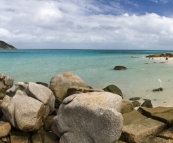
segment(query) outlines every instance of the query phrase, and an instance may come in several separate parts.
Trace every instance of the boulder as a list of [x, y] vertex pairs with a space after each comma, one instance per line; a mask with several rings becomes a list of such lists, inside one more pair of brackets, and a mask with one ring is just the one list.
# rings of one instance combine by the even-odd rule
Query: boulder
[[21, 90], [17, 90], [17, 91], [14, 96], [11, 97], [7, 95], [5, 96], [1, 105], [3, 114], [3, 117], [9, 122], [16, 128], [21, 130], [25, 132], [29, 132], [38, 130], [42, 127], [44, 119], [44, 118], [46, 115], [45, 111], [45, 107], [43, 103], [28, 96], [23, 92]]
[[131, 102], [127, 101], [123, 101], [122, 104], [121, 108], [121, 112], [122, 114], [130, 112], [134, 110], [133, 104]]
[[173, 107], [159, 107], [151, 108], [142, 107], [138, 108], [142, 111], [142, 114], [146, 116], [154, 119], [157, 120], [161, 121], [169, 125], [170, 126], [172, 126], [173, 124]]
[[8, 76], [4, 76], [4, 75], [0, 73], [0, 99], [3, 99], [6, 94], [6, 91], [13, 86], [13, 83], [14, 79]]
[[26, 83], [22, 82], [19, 82], [17, 83], [5, 93], [11, 97], [14, 96], [17, 90], [21, 90], [22, 91], [26, 94], [28, 95], [26, 96], [32, 97], [32, 98], [37, 100], [43, 103], [45, 107], [47, 113], [46, 116], [49, 114], [51, 114], [54, 110], [55, 98], [51, 90], [48, 88], [42, 85], [31, 82]]
[[123, 125], [126, 125], [139, 122], [147, 118], [147, 117], [138, 112], [139, 111], [134, 110], [134, 111], [127, 113], [126, 113], [122, 115], [123, 117]]
[[106, 87], [102, 90], [109, 92], [120, 95], [123, 99], [123, 95], [122, 91], [116, 86], [114, 85], [110, 85]]
[[125, 70], [128, 69], [124, 66], [116, 66], [115, 65], [114, 70]]
[[64, 99], [66, 96], [67, 98], [67, 91], [71, 86], [82, 87], [89, 88], [84, 82], [81, 78], [74, 74], [69, 72], [66, 72], [52, 78], [50, 82], [50, 88], [53, 92], [57, 100], [61, 103]]
[[53, 132], [59, 136], [60, 138], [60, 142], [63, 143], [80, 143], [78, 142], [85, 143], [111, 143], [116, 142], [119, 138], [120, 137], [123, 124], [123, 119], [121, 114], [120, 114], [122, 98], [118, 95], [106, 92], [92, 92], [90, 93], [74, 94], [64, 99], [62, 103], [59, 108], [57, 116], [54, 118], [54, 122], [52, 128]]
[[11, 131], [11, 127], [10, 123], [6, 122], [0, 121], [0, 138], [7, 136], [10, 132]]
[[166, 128], [166, 124], [163, 123], [152, 119], [150, 118], [146, 118], [148, 119], [145, 119], [139, 122], [123, 126], [122, 134], [121, 136], [121, 140], [125, 141], [129, 143], [141, 143], [156, 135], [164, 129]]

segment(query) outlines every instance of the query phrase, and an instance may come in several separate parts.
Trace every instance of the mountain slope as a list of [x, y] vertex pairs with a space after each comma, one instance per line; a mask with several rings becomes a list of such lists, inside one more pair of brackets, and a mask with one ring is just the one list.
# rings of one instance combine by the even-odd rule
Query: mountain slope
[[14, 46], [10, 45], [5, 42], [0, 40], [0, 50], [3, 50], [1, 49], [6, 50], [16, 50], [16, 48]]

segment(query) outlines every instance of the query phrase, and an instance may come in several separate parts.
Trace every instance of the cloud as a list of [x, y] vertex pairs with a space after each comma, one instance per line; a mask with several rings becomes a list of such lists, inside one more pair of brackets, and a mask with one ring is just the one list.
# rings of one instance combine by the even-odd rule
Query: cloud
[[114, 2], [110, 1], [105, 2], [101, 0], [98, 1], [94, 0], [45, 0], [31, 0], [29, 1], [25, 0], [21, 1], [17, 0], [9, 1], [11, 0], [2, 0], [0, 7], [0, 39], [12, 43], [16, 44], [18, 48], [28, 48], [28, 43], [32, 43], [32, 48], [38, 48], [38, 44], [42, 48], [49, 48], [51, 43], [51, 48], [116, 48], [135, 49], [164, 48], [162, 47], [169, 49], [173, 43], [172, 39], [173, 37], [173, 19], [168, 17], [160, 16], [153, 13], [147, 13], [144, 15], [131, 14], [123, 8], [123, 7], [118, 1]]
[[162, 3], [166, 4], [170, 2], [172, 0], [150, 0], [153, 2], [158, 3]]

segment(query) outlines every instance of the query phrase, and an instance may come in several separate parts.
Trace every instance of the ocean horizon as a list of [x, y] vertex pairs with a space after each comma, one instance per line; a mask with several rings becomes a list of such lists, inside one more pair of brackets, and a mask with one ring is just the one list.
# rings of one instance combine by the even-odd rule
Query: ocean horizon
[[[77, 75], [83, 79], [86, 84], [92, 87], [101, 89], [109, 85], [113, 84], [119, 87], [123, 91], [124, 99], [128, 99], [131, 97], [141, 97], [141, 99], [146, 99], [150, 98], [154, 100], [160, 100], [155, 98], [156, 95], [162, 100], [171, 94], [173, 90], [173, 65], [158, 62], [151, 59], [150, 60], [144, 57], [148, 56], [146, 55], [159, 53], [172, 52], [171, 50], [105, 50], [101, 49], [97, 50], [93, 50], [59, 49], [44, 49], [40, 50], [39, 49], [35, 50], [0, 50], [0, 66], [1, 64], [0, 73], [13, 77], [14, 79], [14, 83], [22, 81], [25, 82], [44, 82], [48, 84], [50, 83], [51, 78], [55, 76], [64, 72], [71, 72]], [[118, 65], [127, 67], [127, 70], [117, 71], [112, 69]], [[153, 93], [152, 90], [159, 87], [163, 87], [164, 91], [159, 93]]]

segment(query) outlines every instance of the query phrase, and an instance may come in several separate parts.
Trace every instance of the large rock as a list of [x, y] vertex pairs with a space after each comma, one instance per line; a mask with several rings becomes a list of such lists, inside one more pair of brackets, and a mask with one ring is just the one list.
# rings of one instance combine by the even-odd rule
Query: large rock
[[13, 86], [13, 83], [14, 79], [8, 76], [4, 76], [4, 75], [0, 73], [0, 99], [3, 99], [6, 94], [6, 91]]
[[123, 99], [123, 95], [122, 91], [116, 86], [114, 85], [110, 85], [106, 87], [102, 90], [109, 92], [120, 95]]
[[38, 130], [42, 127], [45, 115], [45, 109], [44, 104], [39, 101], [27, 96], [25, 93], [19, 90], [17, 90], [16, 94], [12, 97], [11, 97], [7, 95], [4, 97], [2, 105], [1, 105], [4, 118], [8, 121], [16, 128], [21, 130], [25, 132], [29, 132]]
[[46, 109], [47, 115], [53, 112], [54, 110], [55, 98], [51, 90], [48, 88], [42, 85], [31, 82], [26, 83], [22, 82], [17, 82], [19, 83], [16, 83], [13, 87], [8, 90], [7, 91], [7, 95], [12, 96], [10, 97], [14, 96], [17, 90], [21, 90], [22, 91], [30, 97], [31, 97], [43, 103], [44, 104]]
[[72, 86], [80, 87], [84, 87], [89, 88], [84, 82], [81, 78], [74, 74], [69, 72], [66, 72], [52, 78], [50, 82], [50, 88], [53, 92], [56, 98], [59, 102], [62, 102], [65, 97], [67, 97], [67, 90]]
[[122, 98], [118, 95], [106, 92], [90, 92], [92, 93], [74, 94], [64, 99], [58, 111], [58, 115], [54, 118], [54, 122], [52, 128], [53, 132], [59, 136], [60, 136], [60, 143], [80, 143], [78, 142], [85, 143], [111, 143], [116, 142], [119, 138], [120, 137], [123, 124], [123, 119], [121, 113], [119, 113], [121, 109], [121, 106]]
[[122, 140], [127, 142], [130, 143], [141, 143], [150, 138], [151, 138], [156, 135], [164, 129], [166, 128], [166, 124], [163, 123], [152, 119], [150, 118], [146, 118], [148, 119], [145, 119], [139, 122], [123, 126], [123, 128], [121, 138]]
[[142, 110], [142, 114], [146, 116], [154, 119], [157, 120], [161, 121], [169, 125], [170, 126], [172, 126], [173, 124], [173, 107], [158, 107], [152, 108], [141, 107], [139, 108], [141, 112]]

